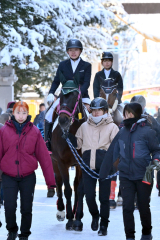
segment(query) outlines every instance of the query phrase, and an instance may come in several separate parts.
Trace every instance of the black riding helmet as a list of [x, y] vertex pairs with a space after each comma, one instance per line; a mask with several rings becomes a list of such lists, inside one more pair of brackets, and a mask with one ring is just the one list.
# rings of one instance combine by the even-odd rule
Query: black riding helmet
[[132, 98], [130, 102], [132, 103], [135, 102], [139, 103], [142, 107], [144, 109], [146, 105], [146, 99], [141, 95], [137, 95], [133, 97]]
[[82, 50], [83, 50], [83, 46], [81, 42], [77, 39], [70, 39], [67, 43], [66, 47], [66, 51], [68, 51], [68, 49], [73, 48], [78, 48]]
[[103, 52], [101, 56], [101, 60], [105, 59], [109, 59], [113, 60], [113, 56], [112, 53], [108, 52]]
[[104, 109], [104, 111], [108, 110], [108, 105], [105, 99], [101, 98], [102, 97], [99, 97], [95, 98], [95, 99], [91, 101], [90, 108], [91, 109]]

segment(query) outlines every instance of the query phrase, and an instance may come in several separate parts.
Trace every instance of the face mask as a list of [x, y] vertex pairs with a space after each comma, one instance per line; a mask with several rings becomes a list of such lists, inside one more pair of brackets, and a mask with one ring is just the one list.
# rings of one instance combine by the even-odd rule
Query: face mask
[[94, 118], [92, 114], [91, 113], [91, 117], [94, 122], [94, 123], [98, 124], [103, 118], [107, 118], [108, 114], [107, 113], [101, 116], [95, 117]]

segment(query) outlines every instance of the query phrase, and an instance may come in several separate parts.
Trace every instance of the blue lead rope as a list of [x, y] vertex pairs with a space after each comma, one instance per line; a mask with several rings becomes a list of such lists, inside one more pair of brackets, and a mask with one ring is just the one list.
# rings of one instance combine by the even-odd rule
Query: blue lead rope
[[[82, 169], [91, 177], [95, 179], [99, 179], [99, 174], [94, 171], [95, 170], [90, 169], [88, 165], [86, 165], [82, 158], [79, 155], [77, 151], [73, 146], [68, 137], [66, 140], [74, 156], [81, 168]], [[112, 175], [108, 175], [107, 178], [104, 179], [110, 179], [115, 176], [119, 175], [119, 171], [118, 171]], [[95, 175], [97, 176], [94, 176]]]

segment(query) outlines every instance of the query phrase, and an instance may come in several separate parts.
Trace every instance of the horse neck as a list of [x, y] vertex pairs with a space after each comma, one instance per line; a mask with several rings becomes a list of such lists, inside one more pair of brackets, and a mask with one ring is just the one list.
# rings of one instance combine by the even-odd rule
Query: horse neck
[[[84, 110], [83, 103], [82, 105], [82, 100], [81, 98], [77, 107], [78, 112], [77, 110], [76, 112], [75, 119], [73, 123], [70, 128], [71, 133], [75, 134], [80, 126], [81, 126], [81, 124], [85, 122], [86, 120], [87, 122], [87, 116]], [[81, 113], [82, 115], [82, 119], [78, 120], [79, 119], [78, 117], [78, 113]]]

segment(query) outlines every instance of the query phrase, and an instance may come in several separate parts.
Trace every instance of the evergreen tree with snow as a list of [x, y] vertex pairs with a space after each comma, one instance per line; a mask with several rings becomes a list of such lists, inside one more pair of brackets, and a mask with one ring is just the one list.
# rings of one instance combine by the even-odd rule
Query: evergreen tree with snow
[[90, 61], [97, 59], [97, 58], [103, 50], [107, 49], [107, 45], [111, 43], [111, 35], [112, 25], [110, 21], [115, 18], [113, 11], [123, 11], [121, 5], [118, 0], [113, 1], [109, 0], [46, 0], [2, 0], [0, 4], [1, 13], [0, 16], [0, 46], [1, 50], [0, 55], [0, 66], [12, 64], [19, 79], [15, 84], [15, 94], [16, 96], [22, 92], [23, 85], [30, 86], [42, 96], [41, 86], [50, 85], [54, 78], [55, 71], [60, 60], [67, 58], [65, 51], [65, 45], [69, 38], [78, 38], [84, 44], [84, 57]]

